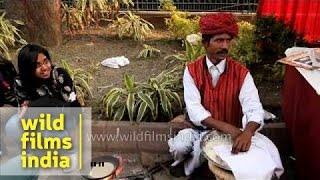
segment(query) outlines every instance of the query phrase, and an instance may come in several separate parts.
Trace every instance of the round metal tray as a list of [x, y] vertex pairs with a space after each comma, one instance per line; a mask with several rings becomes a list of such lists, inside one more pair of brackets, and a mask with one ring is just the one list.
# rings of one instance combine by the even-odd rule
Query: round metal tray
[[232, 147], [232, 140], [231, 135], [227, 134], [221, 132], [216, 130], [213, 130], [209, 132], [204, 136], [202, 137], [200, 145], [202, 154], [204, 155], [204, 157], [210, 161], [211, 161], [217, 166], [226, 170], [232, 171], [231, 170], [231, 168], [226, 164], [228, 163], [224, 162], [219, 156], [218, 157], [214, 151], [214, 147], [216, 146], [223, 145], [231, 145]]
[[96, 157], [91, 160], [91, 164], [93, 162], [99, 163], [99, 162], [103, 163], [102, 162], [112, 163], [114, 167], [113, 169], [106, 169], [106, 170], [105, 174], [100, 177], [93, 177], [89, 175], [91, 170], [92, 169], [82, 169], [82, 173], [84, 178], [91, 180], [96, 180], [103, 179], [110, 176], [114, 174], [119, 165], [119, 159], [115, 157], [107, 155], [103, 156], [100, 156]]

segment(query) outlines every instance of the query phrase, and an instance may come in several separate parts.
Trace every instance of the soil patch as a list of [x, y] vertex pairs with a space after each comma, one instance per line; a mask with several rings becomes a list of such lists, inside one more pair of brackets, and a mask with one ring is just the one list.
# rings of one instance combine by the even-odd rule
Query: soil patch
[[[123, 39], [119, 39], [114, 32], [99, 31], [89, 32], [91, 34], [79, 34], [72, 36], [69, 35], [65, 37], [65, 42], [61, 47], [53, 48], [49, 48], [54, 62], [60, 64], [61, 60], [67, 61], [72, 67], [77, 68], [79, 67], [87, 70], [94, 75], [94, 79], [90, 83], [94, 96], [92, 100], [87, 101], [87, 105], [93, 107], [93, 114], [99, 114], [99, 102], [103, 95], [109, 90], [114, 87], [123, 87], [123, 75], [126, 73], [134, 76], [136, 82], [145, 82], [148, 78], [156, 76], [165, 69], [170, 68], [168, 65], [171, 60], [164, 60], [166, 56], [182, 50], [181, 43], [180, 41], [173, 40], [168, 32], [158, 30], [153, 32], [145, 42], [140, 42], [125, 38]], [[118, 69], [114, 69], [102, 66], [100, 62], [107, 58], [115, 57], [118, 56], [124, 56], [128, 58], [131, 64]], [[136, 58], [138, 54], [143, 48], [143, 44], [147, 44], [158, 48], [161, 52], [160, 56], [146, 59], [138, 59]]]

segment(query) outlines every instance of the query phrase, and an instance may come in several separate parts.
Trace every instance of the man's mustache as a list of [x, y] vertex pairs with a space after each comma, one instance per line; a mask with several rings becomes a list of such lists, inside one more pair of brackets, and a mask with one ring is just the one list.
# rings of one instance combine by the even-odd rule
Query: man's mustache
[[228, 50], [227, 49], [223, 49], [219, 51], [217, 51], [217, 54], [227, 54], [228, 52]]

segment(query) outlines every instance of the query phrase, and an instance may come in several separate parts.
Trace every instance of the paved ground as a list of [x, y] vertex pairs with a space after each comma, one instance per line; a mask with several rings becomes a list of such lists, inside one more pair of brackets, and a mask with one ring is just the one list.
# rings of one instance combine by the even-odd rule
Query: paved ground
[[[210, 180], [215, 179], [211, 172], [209, 170], [206, 164], [204, 164], [200, 168], [196, 170], [192, 177], [186, 177], [176, 178], [170, 175], [168, 167], [164, 164], [166, 160], [164, 160], [162, 165], [159, 166], [155, 165], [148, 167], [146, 167], [142, 164], [146, 164], [143, 159], [141, 162], [141, 155], [137, 154], [132, 154], [124, 153], [120, 154], [112, 153], [94, 153], [93, 156], [110, 155], [122, 158], [123, 162], [123, 169], [120, 175], [114, 179], [123, 180], [152, 180], [150, 179], [159, 180]], [[295, 173], [293, 170], [293, 165], [294, 167], [293, 161], [286, 160], [283, 164], [286, 168], [286, 172], [281, 178], [281, 180], [295, 180]], [[38, 180], [58, 180], [56, 179], [63, 180], [85, 180], [85, 178], [78, 176], [71, 176], [73, 177], [67, 176], [41, 176]], [[152, 174], [152, 178], [148, 177], [147, 172], [151, 169], [156, 169], [156, 173]], [[1, 160], [2, 162], [7, 160], [9, 156], [1, 156]], [[155, 154], [153, 159], [155, 160], [157, 155]]]
[[[206, 166], [201, 167], [205, 170], [200, 171], [199, 169], [192, 177], [186, 177], [176, 178], [170, 175], [168, 167], [168, 161], [163, 163], [162, 165], [155, 165], [151, 167], [143, 167], [140, 158], [138, 154], [127, 154], [105, 153], [93, 153], [95, 154], [92, 156], [111, 155], [116, 157], [120, 157], [123, 161], [123, 169], [120, 175], [114, 179], [123, 180], [147, 180], [151, 179], [158, 180], [200, 180], [214, 179], [212, 175], [209, 171]], [[40, 176], [37, 180], [58, 180], [56, 179], [63, 180], [85, 180], [85, 178], [81, 176]], [[6, 156], [1, 156], [2, 163], [10, 157]], [[148, 172], [152, 172], [153, 170], [152, 176], [148, 176]]]

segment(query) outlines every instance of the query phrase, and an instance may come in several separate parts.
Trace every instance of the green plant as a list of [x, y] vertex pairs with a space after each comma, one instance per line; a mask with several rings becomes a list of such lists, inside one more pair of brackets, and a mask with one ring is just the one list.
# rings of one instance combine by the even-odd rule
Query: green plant
[[[15, 27], [10, 20], [6, 19], [5, 16], [6, 13], [3, 13], [0, 17], [0, 54], [6, 58], [9, 59], [11, 59], [9, 52], [9, 48], [10, 46], [14, 46], [17, 44], [15, 43], [23, 44], [27, 44], [27, 42], [22, 38], [20, 34], [20, 30]], [[20, 21], [16, 20], [13, 20], [13, 24], [14, 23], [18, 25], [24, 25], [24, 23]]]
[[66, 26], [71, 33], [77, 32], [85, 29], [85, 26], [87, 26], [84, 21], [84, 14], [80, 9], [76, 8], [69, 7], [67, 4], [61, 3], [62, 7], [62, 22], [66, 22]]
[[130, 121], [133, 121], [136, 110], [139, 104], [135, 101], [137, 101], [138, 94], [140, 94], [140, 89], [134, 81], [133, 77], [125, 73], [124, 78], [124, 88], [113, 88], [106, 94], [102, 97], [102, 102], [103, 110], [107, 118], [111, 118], [114, 120], [121, 120], [127, 111]]
[[256, 84], [260, 85], [261, 84], [268, 84], [273, 83], [271, 84], [275, 85], [281, 86], [282, 81], [283, 82], [285, 71], [285, 66], [282, 66], [284, 65], [279, 63], [271, 64], [265, 64], [259, 63], [261, 64], [257, 64], [251, 67], [250, 72], [252, 75], [254, 79]]
[[274, 64], [276, 60], [285, 57], [284, 53], [287, 48], [291, 47], [297, 42], [303, 42], [303, 40], [296, 34], [294, 30], [289, 27], [285, 22], [281, 20], [277, 20], [274, 16], [262, 16], [257, 19], [256, 24], [255, 38], [256, 38], [259, 56], [263, 61], [264, 64]]
[[189, 14], [190, 13], [185, 12], [173, 11], [171, 14], [170, 18], [166, 18], [165, 21], [169, 31], [173, 32], [176, 38], [185, 39], [186, 36], [190, 34], [195, 34], [199, 32], [199, 25], [198, 25], [200, 18], [199, 16], [196, 16], [192, 18]]
[[268, 76], [264, 76], [266, 77], [268, 81], [277, 82], [281, 82], [283, 80], [285, 72], [285, 66], [284, 66], [281, 64], [276, 63], [272, 65], [268, 64], [264, 65], [264, 67], [265, 71], [269, 72], [270, 75]]
[[[171, 70], [166, 70], [160, 73], [159, 75], [154, 78], [150, 78], [147, 82], [148, 83], [141, 84], [143, 94], [146, 94], [152, 101], [151, 106], [148, 105], [152, 113], [151, 112], [154, 121], [158, 116], [159, 108], [157, 107], [161, 106], [161, 111], [171, 119], [173, 116], [172, 111], [173, 107], [172, 103], [177, 103], [180, 110], [182, 109], [182, 104], [181, 99], [178, 93], [177, 92], [182, 88], [181, 86], [182, 82], [181, 75], [181, 71], [177, 68], [175, 68]], [[137, 120], [139, 121], [145, 116], [143, 115], [147, 112], [143, 112], [139, 113], [141, 114]], [[151, 109], [154, 107], [156, 109]]]
[[229, 55], [237, 60], [238, 60], [243, 64], [247, 66], [249, 66], [260, 62], [256, 48], [254, 32], [255, 32], [255, 25], [252, 24], [244, 21], [238, 23], [239, 29], [239, 36], [235, 39], [234, 40], [233, 44], [229, 50]]
[[88, 13], [86, 13], [88, 18], [94, 17], [97, 23], [99, 16], [104, 17], [106, 13], [107, 16], [112, 15], [113, 18], [115, 13], [118, 14], [120, 8], [120, 4], [124, 4], [127, 8], [134, 5], [133, 1], [131, 0], [75, 0], [76, 4], [75, 2], [77, 8], [81, 9], [82, 12], [86, 11]]
[[89, 85], [89, 81], [94, 78], [93, 77], [91, 73], [84, 69], [80, 68], [73, 69], [66, 61], [62, 61], [63, 68], [65, 69], [70, 76], [74, 83], [78, 97], [78, 99], [83, 106], [84, 104], [84, 99], [88, 98], [92, 98], [93, 96], [91, 89]]
[[184, 42], [185, 50], [184, 52], [178, 54], [166, 56], [165, 59], [172, 58], [178, 59], [179, 60], [185, 65], [195, 60], [202, 55], [206, 54], [205, 53], [205, 50], [201, 43], [197, 44], [198, 45], [193, 45], [189, 42], [185, 40]]
[[102, 111], [105, 113], [106, 117], [115, 120], [122, 120], [127, 112], [130, 121], [134, 121], [139, 122], [147, 118], [155, 120], [159, 117], [159, 109], [165, 114], [171, 118], [172, 116], [172, 110], [173, 108], [172, 103], [177, 102], [181, 108], [181, 100], [177, 92], [181, 83], [181, 76], [177, 76], [176, 68], [172, 70], [168, 70], [161, 73], [155, 78], [151, 78], [145, 83], [138, 83], [134, 82], [134, 78], [132, 76], [125, 74], [124, 77], [124, 88], [113, 88], [107, 93], [103, 96], [102, 101]]
[[66, 25], [69, 31], [73, 33], [75, 31], [80, 31], [93, 25], [97, 28], [99, 25], [100, 20], [104, 20], [111, 21], [119, 14], [120, 4], [124, 4], [128, 8], [134, 5], [133, 0], [74, 0], [74, 4], [70, 7], [62, 2], [62, 22], [66, 22]]
[[123, 17], [119, 18], [113, 22], [112, 27], [113, 27], [117, 28], [118, 34], [119, 37], [122, 38], [124, 36], [132, 37], [135, 40], [144, 40], [147, 34], [151, 32], [151, 29], [154, 29], [154, 26], [149, 22], [145, 20], [139, 16], [135, 15], [130, 11], [128, 11]]
[[143, 44], [144, 49], [141, 50], [137, 57], [138, 58], [142, 58], [146, 59], [148, 57], [152, 57], [156, 56], [160, 54], [160, 50], [152, 46], [145, 44]]
[[160, 11], [176, 11], [177, 8], [176, 7], [174, 4], [173, 0], [160, 0], [160, 8], [159, 6]]

